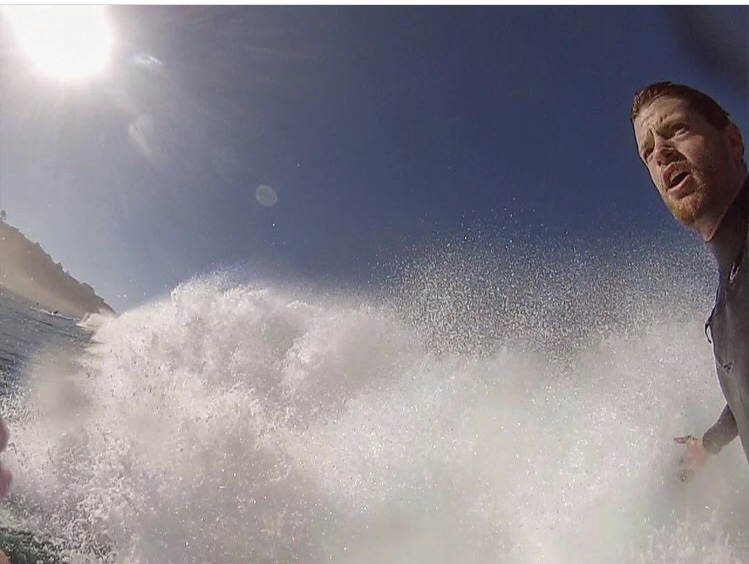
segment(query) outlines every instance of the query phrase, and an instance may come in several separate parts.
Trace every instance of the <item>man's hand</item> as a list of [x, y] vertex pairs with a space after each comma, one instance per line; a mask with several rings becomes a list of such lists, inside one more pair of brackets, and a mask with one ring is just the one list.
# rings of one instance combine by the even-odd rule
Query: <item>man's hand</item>
[[673, 440], [677, 443], [686, 445], [686, 451], [680, 459], [680, 467], [679, 476], [681, 481], [687, 481], [697, 471], [704, 465], [709, 455], [703, 446], [702, 439], [687, 435], [688, 436], [678, 437]]

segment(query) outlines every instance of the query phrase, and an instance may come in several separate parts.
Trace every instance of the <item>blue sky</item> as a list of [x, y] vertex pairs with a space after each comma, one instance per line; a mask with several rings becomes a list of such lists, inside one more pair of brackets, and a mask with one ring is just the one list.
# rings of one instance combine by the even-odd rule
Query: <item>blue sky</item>
[[260, 274], [276, 269], [335, 284], [375, 278], [413, 246], [439, 245], [467, 230], [528, 238], [535, 242], [588, 239], [600, 245], [680, 231], [662, 206], [636, 156], [628, 116], [632, 95], [641, 86], [662, 79], [694, 85], [717, 98], [747, 134], [747, 7], [415, 7], [393, 6], [365, 7], [188, 7], [114, 6], [107, 12], [118, 43], [107, 75], [75, 87], [64, 87], [34, 73], [4, 27], [0, 112], [0, 203], [10, 222], [40, 244], [73, 275], [89, 283], [119, 311], [152, 299], [193, 275], [242, 263]]

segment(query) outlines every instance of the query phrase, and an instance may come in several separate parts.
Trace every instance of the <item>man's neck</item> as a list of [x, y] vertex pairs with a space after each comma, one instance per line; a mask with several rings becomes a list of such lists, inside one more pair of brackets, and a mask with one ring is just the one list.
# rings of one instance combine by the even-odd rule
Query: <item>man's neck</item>
[[749, 214], [748, 204], [749, 190], [749, 183], [745, 182], [732, 203], [724, 213], [722, 219], [713, 235], [707, 242], [708, 247], [716, 258], [720, 272], [724, 274], [730, 271], [739, 253], [745, 246], [747, 239], [747, 218]]
[[717, 231], [729, 209], [730, 209], [738, 196], [749, 180], [749, 176], [745, 168], [742, 175], [738, 181], [734, 183], [735, 188], [723, 207], [714, 214], [710, 216], [698, 219], [692, 226], [703, 238], [705, 242], [711, 241]]

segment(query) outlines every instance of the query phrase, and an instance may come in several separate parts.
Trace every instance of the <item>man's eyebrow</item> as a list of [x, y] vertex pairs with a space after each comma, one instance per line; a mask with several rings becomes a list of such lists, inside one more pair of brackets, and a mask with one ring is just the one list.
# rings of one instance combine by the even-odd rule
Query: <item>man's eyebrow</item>
[[672, 125], [676, 122], [684, 121], [684, 116], [680, 115], [673, 115], [673, 114], [664, 118], [655, 125], [661, 128], [668, 127]]

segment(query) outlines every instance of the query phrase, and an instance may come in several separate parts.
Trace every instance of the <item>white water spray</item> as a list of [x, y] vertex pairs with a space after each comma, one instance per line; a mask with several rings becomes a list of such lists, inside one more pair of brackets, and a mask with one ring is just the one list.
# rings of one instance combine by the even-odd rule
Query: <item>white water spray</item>
[[611, 261], [526, 261], [530, 266], [473, 259], [464, 252], [436, 261], [433, 257], [406, 273], [393, 300], [329, 299], [276, 286], [237, 284], [216, 276], [183, 284], [166, 299], [102, 323], [85, 355], [61, 369], [59, 358], [35, 363], [26, 392], [6, 406], [16, 451], [7, 458], [16, 478], [12, 500], [24, 525], [58, 539], [72, 561], [125, 563], [406, 562], [454, 563], [745, 562], [749, 495], [741, 447], [733, 443], [689, 484], [678, 483], [676, 435], [703, 432], [723, 407], [703, 329], [704, 302], [682, 290], [694, 275], [693, 264], [681, 271], [645, 258], [608, 270]]

